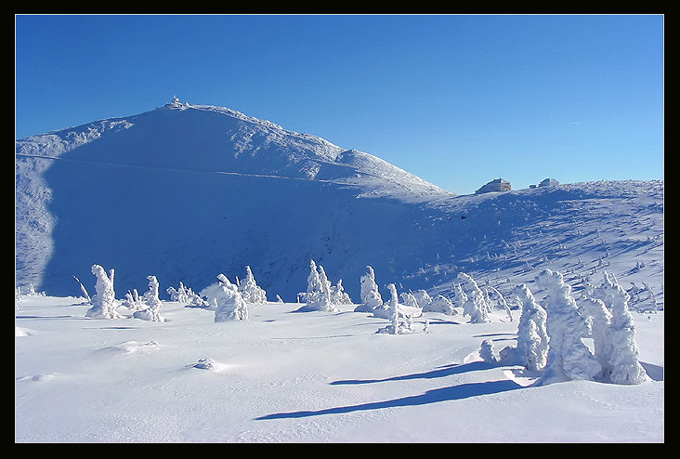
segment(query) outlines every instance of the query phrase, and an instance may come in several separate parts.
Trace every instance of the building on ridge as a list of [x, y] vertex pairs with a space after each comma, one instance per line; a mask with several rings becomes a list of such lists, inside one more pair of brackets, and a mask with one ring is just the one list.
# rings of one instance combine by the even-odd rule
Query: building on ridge
[[511, 190], [511, 186], [510, 182], [501, 178], [496, 179], [492, 180], [474, 192], [478, 194], [489, 192], [509, 191]]

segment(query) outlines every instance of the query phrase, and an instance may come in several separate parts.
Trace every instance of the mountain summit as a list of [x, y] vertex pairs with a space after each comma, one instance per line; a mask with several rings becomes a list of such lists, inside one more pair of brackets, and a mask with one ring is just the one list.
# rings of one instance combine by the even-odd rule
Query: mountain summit
[[302, 289], [305, 283], [287, 284], [304, 278], [310, 257], [326, 262], [338, 270], [359, 275], [368, 263], [377, 263], [366, 255], [384, 250], [386, 240], [400, 244], [391, 234], [401, 235], [411, 206], [454, 195], [370, 154], [342, 148], [316, 136], [289, 131], [276, 124], [221, 107], [185, 104], [175, 98], [170, 104], [138, 115], [104, 120], [16, 141], [16, 193], [17, 285], [30, 283], [52, 294], [74, 294], [72, 275], [87, 279], [90, 266], [95, 263], [115, 269], [118, 288], [134, 288], [149, 275], [156, 275], [164, 283], [209, 284], [220, 271], [230, 276], [240, 275], [245, 265], [251, 265], [261, 281], [290, 296]]

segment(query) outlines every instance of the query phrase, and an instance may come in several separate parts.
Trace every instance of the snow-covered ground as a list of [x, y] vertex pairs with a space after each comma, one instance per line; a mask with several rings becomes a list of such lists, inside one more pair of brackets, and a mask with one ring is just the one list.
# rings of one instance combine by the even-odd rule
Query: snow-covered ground
[[122, 318], [109, 320], [87, 319], [83, 298], [30, 295], [21, 297], [16, 314], [16, 441], [23, 442], [659, 442], [664, 440], [663, 330], [665, 313], [634, 314], [639, 357], [651, 380], [639, 385], [626, 386], [585, 381], [572, 381], [537, 387], [531, 385], [536, 379], [516, 366], [492, 366], [481, 361], [478, 354], [481, 341], [490, 338], [500, 346], [514, 343], [518, 320], [509, 321], [504, 311], [495, 312], [490, 323], [470, 324], [464, 316], [427, 312], [414, 320], [413, 333], [398, 335], [376, 333], [390, 321], [354, 311], [354, 305], [341, 306], [339, 312], [299, 311], [300, 303], [249, 304], [249, 320], [214, 323], [215, 312], [165, 301], [161, 311], [167, 322], [152, 322], [135, 319], [121, 306]]

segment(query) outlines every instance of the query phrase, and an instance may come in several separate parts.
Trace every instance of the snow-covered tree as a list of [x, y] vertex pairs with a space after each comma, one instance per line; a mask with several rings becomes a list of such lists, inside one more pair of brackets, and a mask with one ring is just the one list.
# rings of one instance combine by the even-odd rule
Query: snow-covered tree
[[579, 314], [576, 302], [571, 295], [571, 287], [564, 283], [563, 276], [560, 272], [545, 269], [536, 278], [536, 282], [539, 287], [547, 290], [545, 302], [545, 307], [547, 314], [546, 326], [550, 344], [546, 366], [539, 384], [546, 384], [569, 380], [593, 380], [601, 373], [601, 365], [582, 341], [583, 337], [587, 336], [587, 325], [585, 319]]
[[547, 312], [536, 301], [532, 293], [525, 284], [520, 284], [513, 291], [513, 295], [519, 299], [522, 309], [518, 326], [518, 332], [517, 347], [506, 346], [499, 353], [498, 360], [504, 364], [514, 364], [521, 365], [531, 371], [538, 371], [543, 369], [546, 365], [549, 348], [549, 340], [546, 329]]
[[[633, 318], [628, 309], [629, 295], [620, 285], [613, 274], [605, 272], [603, 282], [592, 294], [596, 300], [591, 300], [586, 304], [591, 305], [592, 333], [596, 351], [596, 355], [602, 363], [602, 381], [617, 384], [640, 384], [649, 378], [638, 360], [638, 350], [635, 338], [635, 327]], [[600, 312], [592, 306], [592, 302], [601, 301]], [[609, 314], [601, 310], [603, 305]]]
[[457, 313], [454, 307], [452, 302], [446, 297], [440, 294], [436, 294], [423, 308], [423, 312], [437, 312], [442, 313], [448, 315], [456, 315]]
[[409, 333], [413, 331], [411, 318], [400, 309], [399, 298], [395, 284], [392, 283], [387, 286], [387, 288], [391, 296], [387, 304], [390, 315], [391, 324], [378, 330], [378, 333], [399, 334]]
[[239, 285], [239, 290], [245, 301], [252, 304], [263, 304], [267, 302], [267, 299], [265, 290], [258, 286], [256, 282], [250, 266], [246, 266], [246, 277]]
[[307, 290], [301, 295], [307, 304], [305, 309], [332, 312], [336, 311], [331, 299], [331, 284], [326, 275], [322, 266], [317, 266], [314, 260], [310, 260], [310, 272], [307, 281]]
[[299, 297], [305, 302], [315, 301], [320, 294], [322, 290], [322, 285], [316, 263], [312, 258], [309, 264], [309, 273], [307, 279], [307, 284], [306, 291], [299, 294]]
[[412, 294], [416, 301], [416, 306], [424, 310], [426, 310], [431, 302], [434, 300], [432, 298], [425, 289], [419, 289], [412, 293]]
[[236, 285], [232, 284], [224, 274], [217, 275], [218, 282], [207, 287], [201, 291], [201, 296], [205, 296], [207, 300], [215, 309], [215, 322], [220, 322], [234, 320], [246, 320], [248, 317], [248, 311], [246, 303], [243, 299]]
[[594, 355], [602, 367], [601, 374], [596, 378], [603, 381], [609, 379], [610, 370], [609, 365], [609, 361], [611, 354], [611, 347], [608, 341], [608, 330], [611, 318], [611, 314], [603, 301], [598, 298], [588, 296], [580, 301], [580, 306], [587, 321], [590, 331], [590, 335], [593, 340]]
[[187, 289], [181, 281], [179, 283], [179, 288], [175, 289], [174, 287], [170, 286], [166, 289], [166, 293], [170, 296], [170, 300], [173, 301], [178, 302], [182, 304], [188, 304], [188, 294]]
[[135, 311], [139, 310], [144, 308], [144, 304], [139, 295], [137, 290], [133, 289], [131, 292], [129, 289], [125, 296], [124, 306]]
[[180, 281], [178, 290], [171, 286], [166, 289], [166, 291], [170, 296], [171, 301], [175, 301], [187, 307], [207, 307], [210, 305], [200, 295], [194, 292], [191, 288], [186, 286]]
[[512, 312], [504, 296], [495, 288], [489, 285], [488, 285], [483, 288], [484, 296], [485, 300], [489, 310], [494, 309], [494, 304], [496, 309], [501, 309], [505, 310], [508, 316], [509, 321], [513, 320]]
[[463, 307], [468, 300], [467, 296], [464, 291], [460, 283], [455, 283], [453, 286], [454, 293], [452, 302], [455, 307]]
[[462, 281], [462, 287], [465, 293], [467, 299], [463, 306], [463, 314], [470, 316], [470, 323], [482, 323], [489, 322], [488, 315], [489, 308], [483, 292], [478, 286], [473, 277], [464, 272], [460, 272], [457, 277]]
[[165, 320], [160, 314], [160, 310], [162, 306], [162, 302], [159, 298], [158, 293], [159, 284], [155, 276], [147, 276], [149, 290], [143, 295], [143, 299], [145, 307], [133, 313], [134, 318], [155, 322], [164, 322]]
[[84, 286], [80, 280], [75, 276], [73, 276], [73, 277], [79, 285], [81, 291], [85, 299], [88, 304], [92, 304], [92, 300], [89, 294]]
[[383, 305], [383, 301], [379, 291], [378, 286], [375, 280], [375, 274], [374, 269], [370, 266], [366, 266], [366, 273], [360, 278], [360, 290], [361, 304], [354, 309], [355, 312], [373, 312], [374, 309]]
[[331, 287], [331, 303], [335, 305], [351, 304], [351, 299], [348, 293], [345, 292], [342, 283], [342, 279], [340, 279], [336, 285]]
[[110, 319], [119, 318], [120, 314], [116, 310], [117, 304], [115, 298], [114, 283], [114, 271], [112, 268], [107, 274], [101, 266], [95, 264], [91, 268], [91, 272], [97, 279], [95, 287], [96, 292], [92, 299], [92, 307], [86, 313], [86, 317], [97, 319]]
[[399, 303], [405, 306], [412, 307], [419, 307], [419, 305], [415, 295], [411, 292], [402, 292], [400, 295], [400, 299], [401, 303]]

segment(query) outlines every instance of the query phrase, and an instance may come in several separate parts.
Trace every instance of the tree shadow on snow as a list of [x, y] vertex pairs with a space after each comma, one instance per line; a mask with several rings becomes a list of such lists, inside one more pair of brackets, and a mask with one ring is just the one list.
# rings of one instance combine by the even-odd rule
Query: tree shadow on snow
[[256, 420], [267, 420], [293, 418], [300, 418], [330, 414], [339, 414], [363, 411], [398, 407], [415, 406], [447, 401], [458, 400], [472, 397], [497, 393], [522, 388], [517, 383], [507, 380], [472, 383], [429, 390], [422, 394], [389, 400], [337, 407], [314, 411], [297, 411], [285, 413], [276, 413], [256, 418]]
[[[325, 409], [314, 411], [298, 411], [283, 413], [276, 413], [255, 418], [255, 420], [265, 420], [307, 417], [330, 414], [338, 414], [397, 407], [415, 406], [446, 401], [459, 400], [472, 397], [496, 393], [523, 388], [518, 383], [508, 380], [500, 380], [465, 384], [429, 390], [422, 394], [394, 399]], [[367, 384], [379, 382], [437, 378], [462, 373], [489, 369], [494, 367], [484, 362], [477, 361], [464, 364], [455, 364], [447, 365], [431, 371], [381, 379], [363, 380], [346, 380], [334, 381], [330, 385], [346, 385]]]
[[426, 372], [403, 375], [380, 379], [352, 380], [342, 380], [331, 382], [330, 385], [353, 385], [392, 381], [399, 381], [417, 379], [429, 379], [474, 371], [486, 370], [493, 368], [493, 365], [480, 361], [475, 361], [465, 364], [455, 364], [445, 365], [434, 370]]
[[661, 366], [645, 362], [640, 361], [640, 363], [650, 378], [655, 381], [663, 381], [663, 366]]

